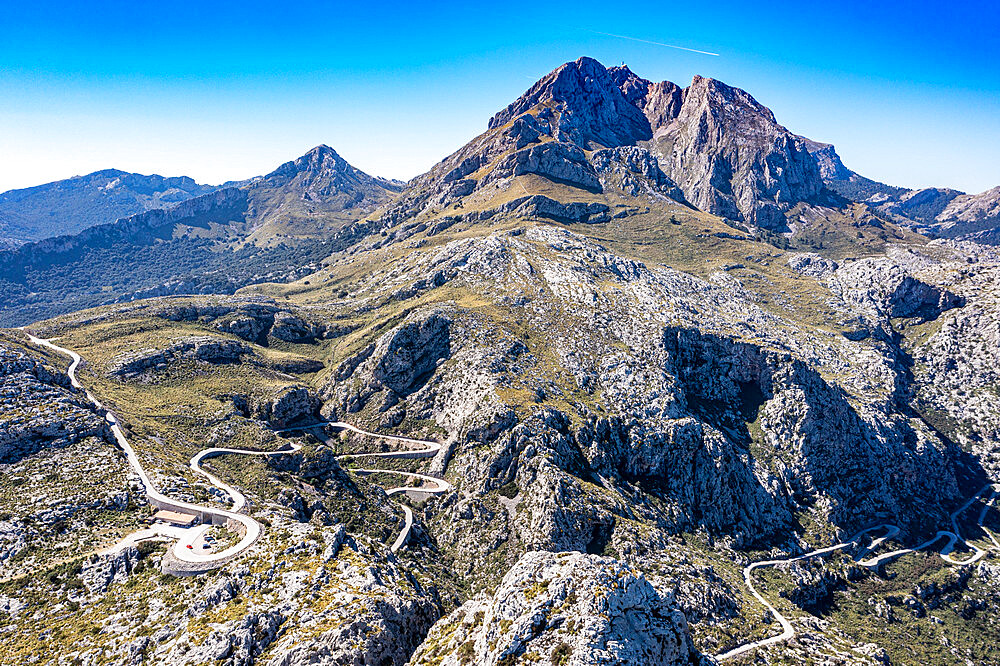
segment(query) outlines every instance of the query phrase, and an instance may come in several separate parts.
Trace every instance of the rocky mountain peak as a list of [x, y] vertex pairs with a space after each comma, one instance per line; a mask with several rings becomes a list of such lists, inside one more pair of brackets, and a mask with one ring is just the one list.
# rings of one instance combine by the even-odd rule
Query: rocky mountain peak
[[537, 110], [543, 114], [555, 113], [556, 118], [556, 138], [573, 142], [586, 149], [628, 145], [651, 138], [649, 123], [639, 108], [629, 102], [607, 68], [593, 58], [583, 57], [573, 62], [567, 63], [549, 73], [505, 109], [494, 116], [489, 123], [489, 129], [500, 127], [529, 111]]
[[854, 173], [844, 165], [839, 155], [832, 144], [815, 141], [805, 137], [799, 136], [807, 149], [817, 161], [822, 178], [829, 179], [845, 180], [850, 178]]
[[297, 159], [284, 163], [264, 178], [269, 179], [283, 177], [292, 177], [301, 173], [306, 173], [318, 176], [335, 172], [347, 172], [353, 170], [352, 166], [333, 149], [324, 144], [315, 147]]
[[358, 197], [368, 197], [378, 201], [385, 200], [386, 190], [397, 191], [400, 184], [372, 176], [354, 167], [344, 159], [331, 147], [321, 144], [295, 160], [284, 163], [272, 172], [263, 177], [256, 188], [290, 188], [297, 191], [304, 191], [303, 198], [327, 198], [340, 194], [353, 194], [352, 205]]
[[[816, 200], [824, 186], [816, 160], [811, 156], [802, 140], [777, 122], [772, 112], [745, 91], [711, 78], [696, 76], [680, 96], [682, 101], [675, 115], [663, 113], [661, 122], [657, 123], [652, 146], [665, 173], [680, 186], [688, 201], [707, 212], [767, 229], [780, 229], [786, 226], [785, 212], [796, 203]], [[678, 93], [662, 83], [660, 107], [671, 110]]]
[[683, 101], [684, 91], [675, 83], [668, 81], [655, 83], [640, 77], [634, 73], [624, 64], [607, 70], [628, 101], [643, 111], [653, 131], [666, 125], [678, 116]]
[[723, 117], [735, 123], [748, 122], [778, 124], [771, 110], [757, 101], [754, 97], [744, 90], [726, 84], [716, 79], [695, 75], [690, 86], [685, 91], [685, 105], [711, 108]]

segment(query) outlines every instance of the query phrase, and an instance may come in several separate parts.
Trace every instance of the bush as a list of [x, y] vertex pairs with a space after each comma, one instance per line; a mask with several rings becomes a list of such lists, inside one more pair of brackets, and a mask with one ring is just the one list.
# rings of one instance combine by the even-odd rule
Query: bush
[[568, 662], [573, 651], [570, 645], [564, 642], [552, 650], [550, 662], [554, 666], [562, 666]]

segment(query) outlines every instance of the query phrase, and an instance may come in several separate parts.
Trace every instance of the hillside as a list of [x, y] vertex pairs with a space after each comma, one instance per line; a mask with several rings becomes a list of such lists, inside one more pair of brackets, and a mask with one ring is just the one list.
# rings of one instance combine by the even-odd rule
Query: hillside
[[199, 184], [187, 177], [149, 176], [110, 169], [34, 187], [0, 193], [0, 244], [21, 244], [58, 236], [75, 234], [85, 229], [149, 210], [166, 208], [185, 200], [211, 192], [218, 188]]
[[[226, 276], [283, 247], [316, 253], [312, 265], [286, 264], [280, 280], [257, 275], [228, 294], [166, 295], [68, 312], [30, 325], [27, 331], [82, 357], [67, 370], [54, 350], [14, 330], [0, 338], [7, 376], [34, 373], [5, 393], [7, 405], [31, 404], [11, 429], [30, 441], [0, 462], [0, 489], [19, 500], [1, 521], [0, 592], [0, 653], [14, 660], [64, 658], [85, 663], [455, 666], [809, 663], [847, 665], [995, 663], [1000, 534], [1000, 376], [993, 360], [1000, 349], [1000, 254], [986, 245], [917, 235], [873, 204], [852, 201], [828, 188], [836, 153], [795, 136], [746, 92], [702, 77], [685, 89], [583, 58], [556, 68], [488, 122], [486, 130], [405, 187], [362, 174], [323, 146], [261, 178], [76, 237], [37, 245], [12, 265], [36, 289], [34, 261], [46, 256], [48, 276], [78, 276], [89, 256], [124, 246], [158, 253], [176, 241], [202, 238]], [[104, 484], [122, 486], [121, 469], [132, 468], [129, 510], [151, 491], [242, 521], [120, 538], [134, 514], [113, 507], [91, 523], [68, 519], [57, 539], [39, 507], [52, 488], [12, 484], [36, 470], [69, 497], [81, 474], [50, 472], [59, 452], [105, 452]], [[54, 414], [47, 401], [66, 406], [80, 426], [57, 438], [32, 436], [33, 414]], [[92, 413], [69, 377], [74, 375], [114, 418], [95, 434]], [[243, 547], [248, 524], [262, 530]]]

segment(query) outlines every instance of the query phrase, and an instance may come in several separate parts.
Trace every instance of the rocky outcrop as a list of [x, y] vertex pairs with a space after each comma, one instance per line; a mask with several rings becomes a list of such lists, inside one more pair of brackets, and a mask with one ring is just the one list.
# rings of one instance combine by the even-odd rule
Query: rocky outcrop
[[460, 666], [467, 663], [494, 666], [527, 660], [571, 666], [640, 664], [658, 666], [705, 663], [692, 646], [684, 616], [672, 600], [661, 598], [641, 575], [612, 559], [575, 552], [559, 553], [526, 553], [506, 575], [493, 596], [478, 596], [438, 622], [410, 661], [410, 666]]
[[684, 195], [678, 186], [663, 172], [654, 156], [648, 150], [635, 146], [628, 146], [596, 151], [591, 158], [595, 168], [602, 177], [610, 178], [615, 185], [628, 195], [636, 197], [651, 194], [663, 195], [681, 203], [685, 202]]
[[600, 191], [601, 185], [593, 166], [589, 163], [583, 151], [574, 144], [558, 142], [547, 142], [517, 151], [501, 159], [481, 183], [485, 185], [496, 179], [511, 177], [532, 173], [542, 175], [552, 180], [595, 191]]
[[393, 407], [400, 398], [417, 390], [439, 363], [450, 356], [451, 321], [446, 311], [437, 309], [414, 313], [403, 323], [384, 334], [371, 347], [344, 361], [333, 373], [331, 382], [322, 389], [320, 395], [326, 401], [331, 401], [336, 410], [348, 413], [359, 411], [376, 393], [382, 393], [384, 410]]
[[320, 404], [320, 400], [310, 388], [302, 386], [291, 386], [279, 389], [269, 396], [256, 399], [251, 406], [252, 413], [254, 417], [267, 422], [274, 427], [281, 428], [297, 423], [316, 422]]
[[68, 377], [39, 358], [28, 354], [13, 345], [7, 347], [0, 339], [0, 403], [4, 416], [0, 421], [0, 464], [13, 462], [44, 448], [63, 447], [87, 437], [105, 435], [107, 426], [102, 416], [96, 413], [86, 397], [70, 387]]
[[192, 360], [214, 364], [239, 362], [243, 356], [253, 354], [253, 350], [247, 344], [231, 340], [206, 336], [193, 336], [178, 340], [163, 349], [151, 349], [128, 353], [115, 358], [109, 366], [108, 375], [121, 379], [132, 379], [140, 376], [148, 371], [166, 368], [168, 364], [180, 360]]
[[664, 171], [683, 191], [687, 200], [704, 211], [767, 229], [783, 229], [786, 225], [784, 212], [796, 203], [816, 200], [823, 186], [817, 165], [800, 139], [778, 124], [770, 110], [760, 104], [746, 92], [712, 79], [696, 77], [684, 93], [684, 101], [675, 119], [655, 131], [652, 145]]
[[596, 60], [585, 57], [561, 66], [541, 79], [523, 95], [489, 121], [489, 129], [498, 128], [526, 113], [544, 107], [550, 110], [539, 114], [549, 120], [552, 135], [558, 140], [570, 141], [585, 149], [604, 148], [633, 144], [651, 137], [649, 122], [641, 110], [627, 99], [604, 66]]
[[211, 323], [221, 332], [229, 333], [249, 342], [266, 343], [268, 336], [287, 342], [309, 343], [346, 334], [351, 328], [312, 321], [296, 312], [284, 309], [269, 299], [234, 298], [230, 299], [204, 302], [188, 301], [178, 305], [169, 305], [152, 309], [150, 315], [176, 321], [201, 321]]
[[642, 110], [648, 121], [652, 130], [656, 130], [667, 125], [679, 115], [684, 99], [684, 91], [677, 85], [669, 81], [665, 81], [654, 83], [637, 76], [626, 65], [613, 67], [608, 70], [613, 80], [625, 96], [628, 101]]
[[829, 277], [837, 270], [838, 266], [837, 262], [823, 257], [815, 253], [796, 253], [788, 255], [787, 259], [789, 267], [799, 273], [818, 279], [824, 279]]
[[921, 317], [925, 319], [934, 319], [945, 311], [961, 305], [964, 300], [949, 291], [927, 284], [914, 277], [902, 266], [893, 260], [884, 258], [870, 258], [849, 263], [837, 269], [830, 279], [830, 288], [853, 307], [876, 318], [893, 317]]
[[81, 568], [79, 576], [88, 590], [92, 594], [104, 594], [112, 584], [121, 583], [128, 579], [140, 558], [139, 552], [134, 546], [129, 546], [113, 555], [95, 555], [85, 561]]
[[806, 148], [817, 162], [821, 177], [825, 180], [846, 180], [851, 178], [855, 173], [845, 167], [839, 155], [832, 144], [814, 141], [805, 137], [799, 136]]

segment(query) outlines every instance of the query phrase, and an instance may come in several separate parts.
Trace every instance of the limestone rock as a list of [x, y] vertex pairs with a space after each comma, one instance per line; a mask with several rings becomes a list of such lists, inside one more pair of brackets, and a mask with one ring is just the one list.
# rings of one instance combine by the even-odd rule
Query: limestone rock
[[274, 427], [282, 428], [296, 423], [313, 422], [318, 421], [317, 414], [321, 403], [312, 390], [304, 386], [291, 386], [279, 389], [272, 395], [261, 399], [252, 405], [252, 412], [255, 417], [268, 422]]
[[645, 664], [651, 666], [704, 663], [691, 643], [685, 619], [672, 600], [661, 598], [643, 576], [612, 559], [572, 552], [562, 553], [529, 552], [506, 574], [494, 595], [477, 597], [438, 622], [408, 664], [412, 666], [435, 664], [450, 666], [472, 663], [488, 666], [510, 663], [518, 659], [536, 660], [572, 666]]
[[165, 368], [169, 363], [182, 359], [200, 361], [216, 364], [221, 363], [234, 363], [240, 361], [243, 356], [253, 354], [253, 350], [244, 343], [226, 339], [207, 336], [192, 336], [175, 341], [167, 348], [143, 350], [138, 352], [125, 354], [114, 359], [108, 371], [109, 376], [125, 379], [135, 378], [152, 369]]

